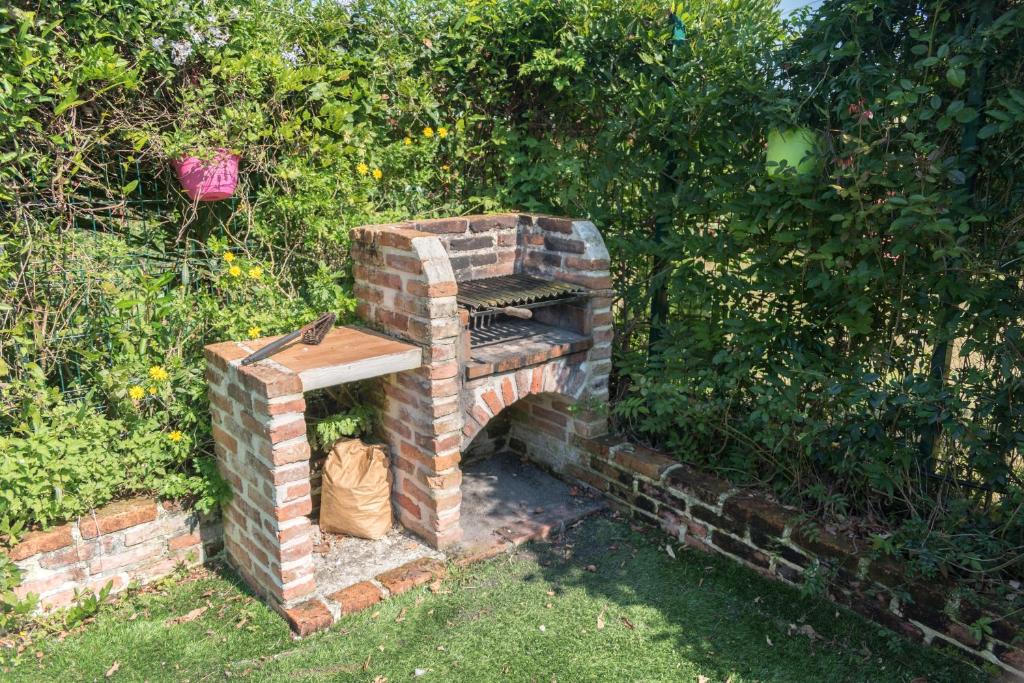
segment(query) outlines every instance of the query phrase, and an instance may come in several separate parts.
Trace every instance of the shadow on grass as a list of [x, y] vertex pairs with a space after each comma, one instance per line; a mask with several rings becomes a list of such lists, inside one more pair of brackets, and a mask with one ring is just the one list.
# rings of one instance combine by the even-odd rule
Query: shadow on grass
[[725, 558], [671, 544], [675, 559], [665, 550], [670, 538], [656, 530], [631, 526], [623, 521], [603, 516], [589, 519], [552, 542], [535, 544], [525, 551], [536, 555], [540, 571], [526, 576], [524, 580], [557, 585], [556, 593], [580, 590], [608, 607], [603, 616], [606, 629], [623, 627], [638, 635], [641, 644], [664, 643], [714, 681], [726, 681], [738, 676], [746, 680], [779, 681], [905, 681], [916, 680], [960, 682], [990, 680], [985, 673], [936, 649], [927, 649], [819, 597], [804, 596], [797, 589], [763, 577]]

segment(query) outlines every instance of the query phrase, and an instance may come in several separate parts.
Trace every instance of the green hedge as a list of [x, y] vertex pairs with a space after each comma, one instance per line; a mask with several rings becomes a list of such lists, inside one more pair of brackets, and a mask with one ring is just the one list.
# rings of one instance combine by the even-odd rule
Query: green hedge
[[[2, 447], [19, 453], [0, 521], [45, 524], [131, 490], [189, 492], [211, 505], [220, 493], [211, 468], [200, 349], [208, 341], [284, 331], [323, 309], [352, 314], [346, 231], [359, 224], [409, 217], [518, 208], [591, 217], [610, 243], [617, 290], [615, 409], [620, 427], [736, 480], [771, 487], [780, 497], [873, 534], [879, 551], [909, 558], [921, 572], [993, 577], [1019, 575], [1020, 515], [1022, 265], [1022, 9], [1015, 5], [828, 1], [796, 26], [784, 25], [769, 1], [679, 3], [540, 0], [293, 2], [94, 0], [44, 6], [19, 1], [0, 9], [4, 96], [0, 101], [0, 198], [7, 203], [0, 273], [13, 295], [0, 311]], [[168, 166], [170, 156], [223, 146], [243, 154], [243, 180], [236, 201], [195, 208], [182, 199]], [[765, 173], [763, 147], [768, 129], [805, 125], [822, 133], [820, 169], [806, 176]], [[101, 434], [117, 434], [117, 448], [99, 457], [86, 446], [36, 447], [70, 437], [69, 410]], [[110, 456], [134, 464], [123, 472], [81, 465]], [[44, 386], [71, 389], [72, 409], [55, 402]], [[65, 467], [75, 495], [51, 486]], [[152, 379], [151, 367], [166, 368], [167, 380]], [[674, 37], [669, 4], [683, 27]]]

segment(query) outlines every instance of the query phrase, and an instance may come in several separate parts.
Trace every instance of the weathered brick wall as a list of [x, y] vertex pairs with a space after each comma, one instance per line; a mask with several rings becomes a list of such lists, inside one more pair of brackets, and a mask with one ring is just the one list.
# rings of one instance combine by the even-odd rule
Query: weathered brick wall
[[[403, 224], [362, 227], [352, 231], [352, 252], [360, 317], [369, 325], [401, 339], [415, 343], [423, 349], [423, 365], [418, 369], [382, 378], [383, 407], [381, 436], [390, 446], [394, 478], [392, 507], [399, 522], [437, 547], [447, 547], [461, 540], [458, 512], [461, 503], [460, 440], [464, 420], [459, 401], [460, 379], [460, 329], [455, 296], [457, 287], [452, 266], [438, 236]], [[438, 231], [442, 223], [431, 222]]]
[[512, 274], [515, 270], [516, 257], [520, 251], [519, 214], [492, 214], [416, 221], [412, 224], [416, 230], [437, 235], [444, 249], [449, 255], [452, 269], [457, 280], [462, 281]]
[[219, 520], [214, 516], [204, 517], [173, 502], [160, 502], [151, 498], [136, 498], [110, 504], [69, 523], [49, 530], [29, 533], [14, 547], [4, 552], [23, 572], [21, 583], [14, 591], [21, 599], [32, 593], [37, 595], [42, 609], [65, 607], [73, 602], [76, 591], [98, 592], [109, 582], [113, 593], [122, 592], [130, 583], [145, 584], [170, 574], [179, 563], [198, 564], [219, 550], [223, 538]]
[[[605, 493], [618, 506], [636, 518], [655, 524], [680, 542], [703, 551], [721, 553], [769, 577], [799, 586], [814, 573], [827, 577], [828, 597], [876, 622], [921, 642], [950, 644], [972, 659], [998, 666], [1016, 676], [1024, 677], [1024, 652], [1017, 643], [1020, 621], [1001, 618], [1007, 611], [989, 607], [977, 607], [957, 598], [955, 586], [940, 579], [912, 580], [900, 564], [889, 559], [873, 559], [862, 541], [835, 534], [805, 520], [798, 512], [766, 498], [739, 490], [721, 479], [701, 473], [665, 455], [629, 443], [618, 437], [580, 441], [589, 454], [587, 461], [568, 467], [567, 474]], [[978, 639], [973, 636], [969, 625], [984, 617], [991, 619], [991, 634]]]
[[228, 560], [246, 582], [276, 606], [295, 604], [315, 591], [311, 528], [310, 448], [306, 437], [305, 402], [299, 377], [271, 361], [243, 367], [239, 361], [252, 351], [238, 342], [225, 342], [206, 346], [208, 392], [218, 467], [223, 477], [231, 484], [232, 497], [224, 510], [224, 545]]

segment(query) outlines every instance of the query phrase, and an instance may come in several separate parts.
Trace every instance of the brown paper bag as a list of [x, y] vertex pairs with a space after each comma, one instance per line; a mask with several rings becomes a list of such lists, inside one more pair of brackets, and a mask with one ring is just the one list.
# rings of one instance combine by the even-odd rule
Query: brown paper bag
[[322, 530], [370, 539], [379, 539], [388, 533], [392, 525], [391, 505], [390, 501], [391, 479], [389, 459], [383, 447], [364, 443], [357, 439], [340, 439], [334, 443], [324, 466], [320, 515], [320, 526]]

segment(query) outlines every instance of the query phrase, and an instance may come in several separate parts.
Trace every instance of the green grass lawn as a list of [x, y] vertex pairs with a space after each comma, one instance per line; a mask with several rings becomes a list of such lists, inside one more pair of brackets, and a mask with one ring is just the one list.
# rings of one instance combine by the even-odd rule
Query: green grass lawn
[[[452, 572], [437, 592], [424, 587], [341, 621], [331, 631], [294, 641], [283, 621], [243, 591], [234, 576], [214, 573], [135, 596], [105, 608], [93, 623], [61, 640], [40, 643], [41, 659], [32, 658], [2, 676], [9, 681], [99, 681], [117, 663], [112, 681], [405, 681], [702, 681], [872, 681], [983, 681], [986, 675], [933, 649], [922, 648], [819, 599], [811, 599], [725, 560], [676, 547], [677, 560], [667, 555], [663, 534], [635, 530], [623, 521], [598, 516], [583, 523], [559, 541], [527, 545], [514, 554]], [[192, 621], [171, 621], [203, 605], [208, 609]]]

